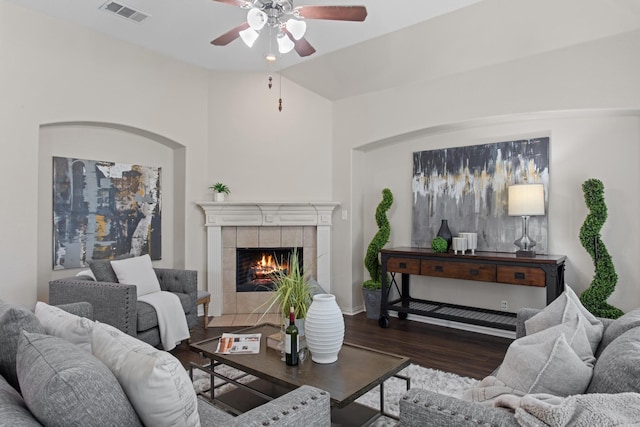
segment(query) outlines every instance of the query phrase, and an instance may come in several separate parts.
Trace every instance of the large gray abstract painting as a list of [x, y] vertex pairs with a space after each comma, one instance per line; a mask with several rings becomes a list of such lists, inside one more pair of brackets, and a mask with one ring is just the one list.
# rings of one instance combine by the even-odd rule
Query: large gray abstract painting
[[125, 254], [138, 255], [149, 254], [153, 260], [161, 259], [161, 225], [160, 168], [119, 163], [60, 157], [53, 157], [53, 269], [61, 269], [85, 267], [88, 261], [94, 259], [112, 259]]
[[437, 234], [443, 219], [447, 219], [450, 230], [454, 236], [461, 232], [478, 232], [478, 251], [513, 252], [517, 249], [513, 242], [522, 235], [522, 218], [508, 216], [507, 186], [514, 184], [539, 183], [544, 184], [545, 202], [545, 215], [531, 217], [529, 224], [529, 236], [537, 242], [536, 252], [547, 253], [549, 174], [549, 137], [536, 138], [488, 144], [417, 152], [413, 153], [413, 178], [412, 182], [413, 198], [412, 245], [418, 247], [431, 247], [431, 241]]

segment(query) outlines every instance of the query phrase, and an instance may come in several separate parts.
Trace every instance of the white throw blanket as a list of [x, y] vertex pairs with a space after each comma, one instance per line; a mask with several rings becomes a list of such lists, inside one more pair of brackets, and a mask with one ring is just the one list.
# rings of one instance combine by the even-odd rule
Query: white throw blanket
[[592, 394], [573, 395], [565, 398], [542, 393], [534, 394], [527, 394], [509, 387], [492, 375], [484, 379], [475, 387], [468, 390], [464, 393], [463, 399], [481, 404], [510, 409], [515, 412], [515, 418], [522, 427], [563, 427], [567, 426], [580, 427], [605, 427], [640, 426], [640, 393]]
[[138, 297], [138, 300], [149, 304], [154, 307], [157, 315], [160, 335], [161, 340], [164, 350], [169, 351], [176, 347], [176, 344], [190, 336], [185, 314], [178, 296], [172, 293], [163, 291], [146, 294]]

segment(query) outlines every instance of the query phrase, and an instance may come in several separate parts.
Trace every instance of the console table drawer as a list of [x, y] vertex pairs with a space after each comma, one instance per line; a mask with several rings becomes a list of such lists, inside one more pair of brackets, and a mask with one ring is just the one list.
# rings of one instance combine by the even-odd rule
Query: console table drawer
[[544, 287], [546, 282], [545, 273], [542, 269], [538, 268], [515, 266], [498, 266], [497, 271], [497, 282], [503, 283], [520, 285]]
[[431, 276], [480, 281], [494, 282], [496, 279], [496, 266], [489, 264], [470, 263], [460, 262], [452, 262], [429, 260], [421, 260], [421, 274]]
[[420, 273], [420, 260], [412, 258], [400, 258], [390, 257], [387, 262], [387, 272], [397, 272], [401, 273], [419, 275]]

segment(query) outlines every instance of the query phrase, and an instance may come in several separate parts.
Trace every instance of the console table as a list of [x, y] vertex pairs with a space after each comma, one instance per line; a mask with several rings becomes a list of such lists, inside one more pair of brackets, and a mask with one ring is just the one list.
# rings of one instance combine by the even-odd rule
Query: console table
[[[379, 326], [385, 328], [389, 326], [389, 311], [397, 311], [399, 319], [406, 319], [408, 313], [507, 330], [515, 330], [515, 313], [463, 306], [411, 298], [410, 293], [410, 275], [417, 275], [501, 283], [510, 285], [546, 287], [546, 304], [550, 303], [564, 291], [564, 272], [566, 256], [558, 255], [538, 255], [532, 258], [516, 257], [514, 253], [486, 252], [476, 251], [475, 255], [468, 254], [438, 253], [426, 248], [402, 247], [381, 250], [382, 276], [382, 296]], [[400, 295], [398, 299], [390, 300], [392, 285]], [[396, 280], [396, 273], [401, 273], [401, 290]], [[389, 275], [392, 283], [386, 283]]]

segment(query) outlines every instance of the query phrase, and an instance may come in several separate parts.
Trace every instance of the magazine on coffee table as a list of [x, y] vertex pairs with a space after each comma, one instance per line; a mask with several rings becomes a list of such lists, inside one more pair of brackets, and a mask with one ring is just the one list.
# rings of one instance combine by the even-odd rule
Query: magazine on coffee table
[[225, 333], [221, 336], [215, 353], [224, 354], [256, 354], [260, 352], [260, 345], [261, 335], [260, 333], [252, 334], [239, 334]]

